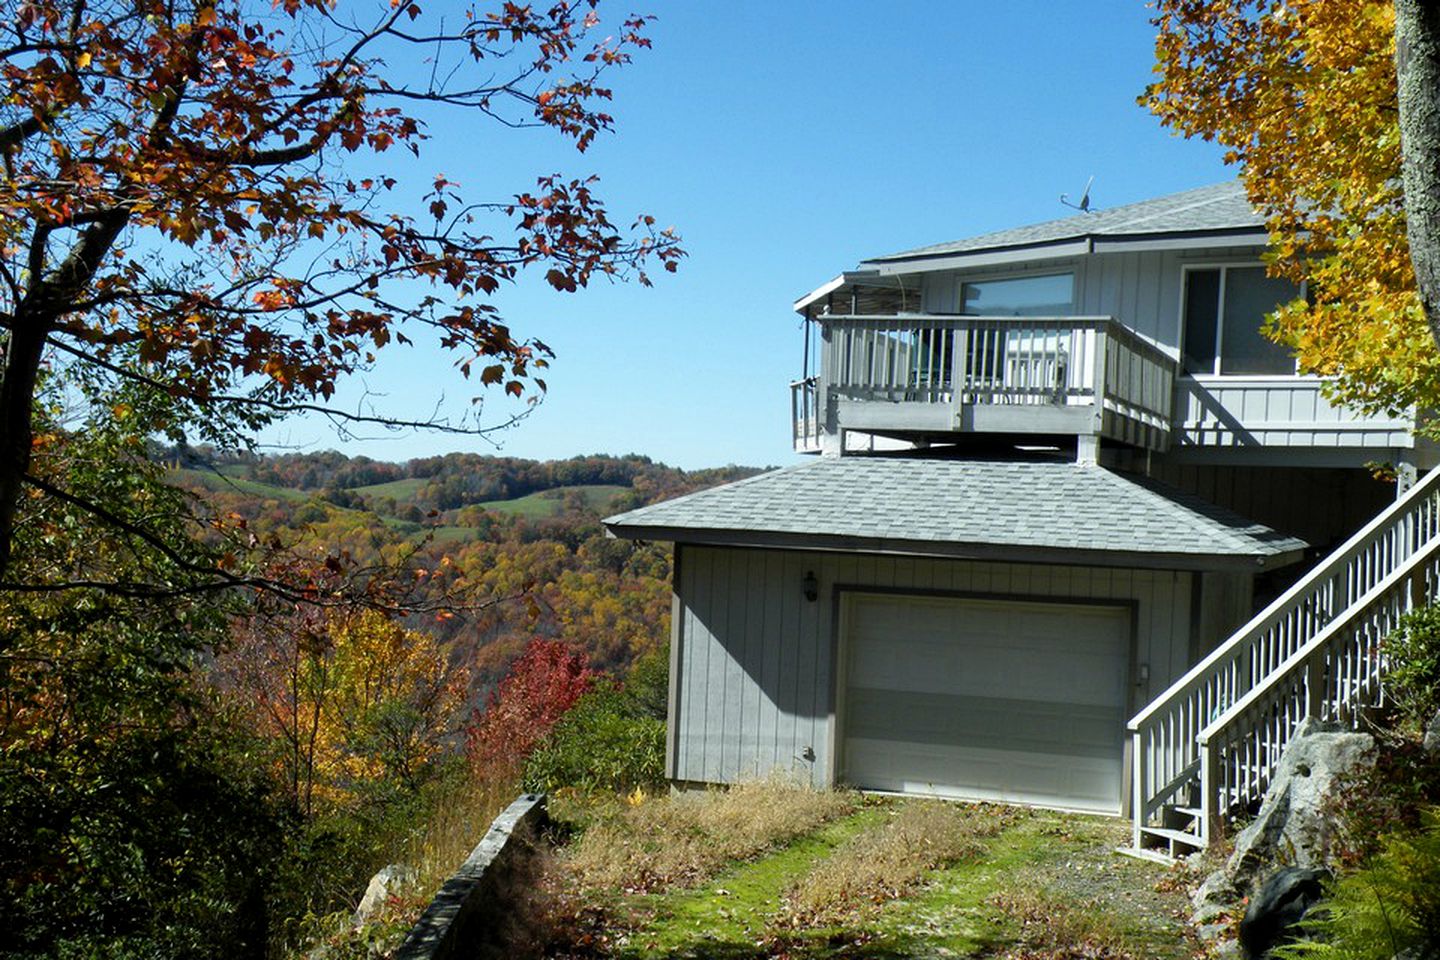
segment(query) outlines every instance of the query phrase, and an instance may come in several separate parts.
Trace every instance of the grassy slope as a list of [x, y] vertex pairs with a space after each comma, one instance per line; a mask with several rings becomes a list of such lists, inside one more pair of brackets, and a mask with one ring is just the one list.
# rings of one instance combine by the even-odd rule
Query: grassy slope
[[190, 484], [208, 490], [237, 492], [263, 499], [272, 499], [299, 502], [308, 499], [311, 494], [305, 491], [266, 484], [231, 475], [235, 471], [222, 469], [220, 473], [212, 471], [182, 469], [177, 472]]
[[[618, 485], [592, 484], [560, 487], [513, 499], [485, 501], [479, 505], [488, 510], [533, 518], [544, 518], [554, 516], [560, 512], [564, 494], [578, 490], [592, 509], [603, 511], [620, 495], [628, 491], [629, 487]], [[389, 482], [353, 488], [352, 493], [368, 498], [392, 497], [401, 505], [414, 498], [429, 483], [427, 479], [407, 478]]]
[[564, 494], [577, 490], [590, 508], [603, 512], [618, 496], [629, 491], [628, 486], [596, 484], [560, 487], [510, 500], [487, 501], [481, 504], [485, 509], [535, 518], [555, 516], [561, 511]]

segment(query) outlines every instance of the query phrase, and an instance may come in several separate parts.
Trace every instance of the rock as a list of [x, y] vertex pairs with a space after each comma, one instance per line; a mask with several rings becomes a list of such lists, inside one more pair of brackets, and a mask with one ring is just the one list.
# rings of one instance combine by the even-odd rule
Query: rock
[[1423, 738], [1423, 748], [1432, 758], [1440, 754], [1440, 711], [1436, 712], [1427, 726]]
[[1432, 944], [1422, 944], [1405, 949], [1396, 954], [1393, 960], [1440, 960], [1440, 945]]
[[1243, 951], [1238, 941], [1231, 939], [1220, 941], [1210, 946], [1208, 956], [1213, 960], [1243, 960]]
[[372, 877], [352, 919], [354, 925], [359, 926], [371, 920], [384, 906], [389, 898], [414, 885], [417, 879], [416, 871], [412, 868], [397, 864], [391, 864], [383, 868]]
[[1301, 723], [1276, 768], [1274, 777], [1256, 819], [1241, 832], [1224, 871], [1231, 886], [1243, 893], [1253, 890], [1256, 877], [1280, 864], [1312, 869], [1325, 867], [1334, 829], [1324, 805], [1339, 779], [1374, 765], [1377, 748], [1373, 736], [1308, 718]]
[[1311, 868], [1285, 867], [1272, 874], [1260, 885], [1239, 926], [1239, 943], [1251, 958], [1267, 957], [1272, 947], [1293, 939], [1297, 926], [1312, 906], [1322, 898], [1325, 870]]
[[1193, 896], [1194, 913], [1192, 917], [1192, 923], [1198, 926], [1212, 925], [1218, 918], [1232, 910], [1241, 899], [1241, 893], [1230, 884], [1224, 870], [1213, 872], [1203, 883]]
[[1197, 923], [1194, 928], [1196, 937], [1203, 943], [1210, 943], [1222, 940], [1232, 931], [1230, 922], [1220, 921], [1222, 922], [1213, 922]]

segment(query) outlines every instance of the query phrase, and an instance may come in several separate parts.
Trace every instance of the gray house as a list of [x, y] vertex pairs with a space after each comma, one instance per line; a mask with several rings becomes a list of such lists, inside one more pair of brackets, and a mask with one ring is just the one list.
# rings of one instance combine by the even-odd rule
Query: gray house
[[[1415, 415], [1364, 418], [1327, 400], [1317, 378], [1297, 375], [1293, 357], [1259, 333], [1266, 312], [1304, 292], [1265, 274], [1263, 225], [1236, 182], [1118, 208], [869, 259], [794, 303], [806, 322], [802, 378], [791, 384], [791, 438], [810, 462], [608, 518], [612, 534], [676, 544], [668, 768], [674, 781], [716, 783], [786, 769], [820, 785], [1035, 804], [1134, 816], [1137, 845], [1202, 846], [1217, 818], [1251, 801], [1298, 715], [1350, 716], [1378, 695], [1374, 650], [1353, 641], [1372, 594], [1428, 556], [1440, 495], [1414, 478], [1440, 457], [1413, 433]], [[1344, 632], [1350, 660], [1327, 647], [1297, 694], [1277, 694], [1300, 655]], [[1403, 497], [1366, 467], [1376, 460], [1397, 465]]]

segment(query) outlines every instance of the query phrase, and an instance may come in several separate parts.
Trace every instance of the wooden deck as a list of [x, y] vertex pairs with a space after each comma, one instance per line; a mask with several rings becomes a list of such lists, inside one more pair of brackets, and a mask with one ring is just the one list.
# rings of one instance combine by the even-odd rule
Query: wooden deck
[[791, 384], [793, 436], [796, 451], [818, 451], [826, 434], [837, 436], [846, 429], [913, 437], [952, 433], [984, 433], [1102, 438], [1156, 451], [1169, 447], [1176, 358], [1111, 317], [989, 317], [901, 314], [888, 316], [827, 316], [819, 319], [823, 344], [819, 376]]

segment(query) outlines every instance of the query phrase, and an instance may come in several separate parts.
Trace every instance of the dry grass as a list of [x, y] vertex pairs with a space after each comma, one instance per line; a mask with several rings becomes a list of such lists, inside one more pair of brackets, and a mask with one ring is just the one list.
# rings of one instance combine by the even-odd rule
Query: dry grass
[[310, 956], [315, 949], [337, 958], [378, 956], [396, 948], [446, 880], [450, 879], [488, 830], [493, 819], [521, 793], [517, 777], [477, 777], [467, 773], [445, 783], [438, 791], [423, 827], [389, 845], [387, 860], [414, 868], [416, 881], [398, 889], [367, 923], [353, 926], [349, 909], [312, 921], [317, 927], [302, 938], [308, 943], [304, 956]]
[[1083, 900], [1061, 899], [1038, 890], [1023, 887], [991, 895], [986, 901], [1018, 925], [1019, 946], [1003, 954], [998, 960], [1139, 960], [1130, 950], [1127, 939], [1102, 904]]
[[419, 888], [427, 899], [456, 871], [487, 832], [492, 820], [522, 793], [518, 778], [474, 776], [461, 779], [438, 797], [423, 829], [411, 837], [398, 860], [417, 869]]
[[726, 789], [666, 796], [601, 811], [564, 858], [568, 874], [583, 889], [647, 892], [663, 887], [692, 885], [737, 862], [751, 859], [856, 809], [860, 800], [852, 793], [817, 790], [778, 778], [738, 784]]
[[834, 926], [856, 918], [856, 913], [903, 896], [920, 885], [929, 871], [980, 857], [986, 849], [985, 840], [998, 834], [1013, 820], [1014, 812], [1005, 808], [959, 804], [936, 800], [909, 802], [898, 809], [887, 824], [853, 837], [790, 888], [787, 897], [787, 926]]

